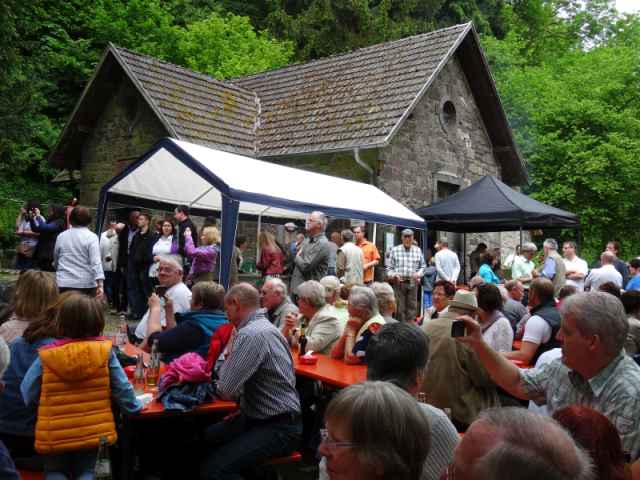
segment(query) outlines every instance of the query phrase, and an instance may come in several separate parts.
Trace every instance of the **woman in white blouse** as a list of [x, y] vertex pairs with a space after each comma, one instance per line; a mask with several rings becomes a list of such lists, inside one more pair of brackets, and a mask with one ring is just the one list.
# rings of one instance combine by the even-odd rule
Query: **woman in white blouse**
[[161, 256], [173, 253], [178, 250], [174, 243], [174, 226], [172, 222], [168, 220], [164, 220], [161, 227], [161, 234], [157, 241], [152, 247], [152, 251], [154, 263], [149, 268], [149, 277], [157, 280], [159, 262]]
[[478, 310], [480, 323], [484, 340], [497, 352], [508, 352], [512, 351], [513, 337], [513, 330], [509, 321], [502, 313], [503, 299], [500, 291], [496, 285], [490, 284], [485, 284], [477, 287]]

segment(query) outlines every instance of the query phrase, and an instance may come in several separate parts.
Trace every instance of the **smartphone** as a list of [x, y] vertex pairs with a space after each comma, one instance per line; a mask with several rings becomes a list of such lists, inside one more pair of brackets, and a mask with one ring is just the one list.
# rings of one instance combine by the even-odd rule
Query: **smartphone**
[[155, 293], [160, 297], [165, 297], [167, 291], [167, 287], [166, 286], [156, 285], [154, 289]]
[[465, 336], [466, 332], [465, 322], [461, 320], [457, 320], [452, 322], [451, 331], [451, 337], [461, 337]]

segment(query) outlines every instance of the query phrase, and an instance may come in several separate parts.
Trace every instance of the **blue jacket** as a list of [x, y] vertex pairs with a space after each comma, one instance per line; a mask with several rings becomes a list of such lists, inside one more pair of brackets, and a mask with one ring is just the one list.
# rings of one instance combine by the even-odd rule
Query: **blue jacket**
[[206, 359], [211, 337], [218, 327], [228, 322], [223, 311], [211, 311], [197, 310], [176, 314], [176, 327], [162, 332], [157, 332], [148, 337], [151, 344], [156, 338], [159, 343], [159, 350], [162, 354], [163, 361], [167, 363], [187, 352], [196, 352]]
[[30, 344], [22, 337], [17, 337], [10, 345], [11, 360], [9, 366], [5, 372], [2, 379], [5, 385], [5, 389], [0, 397], [0, 432], [15, 435], [34, 436], [37, 411], [37, 405], [26, 406], [20, 391], [20, 385], [27, 371], [38, 357], [38, 348], [53, 342], [54, 338], [45, 338]]

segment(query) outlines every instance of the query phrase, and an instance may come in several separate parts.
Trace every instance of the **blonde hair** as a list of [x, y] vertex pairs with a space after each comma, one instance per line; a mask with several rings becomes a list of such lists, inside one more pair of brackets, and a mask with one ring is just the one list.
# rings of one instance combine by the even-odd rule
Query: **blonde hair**
[[55, 302], [58, 296], [58, 289], [55, 278], [54, 273], [31, 270], [27, 270], [20, 275], [16, 284], [14, 313], [20, 318], [24, 320], [32, 320], [42, 315], [42, 314], [49, 305]]
[[202, 235], [204, 238], [203, 245], [213, 245], [220, 242], [220, 235], [219, 231], [216, 227], [210, 226], [206, 227], [202, 230]]
[[276, 250], [278, 249], [274, 235], [270, 232], [264, 230], [260, 232], [258, 240], [261, 249]]

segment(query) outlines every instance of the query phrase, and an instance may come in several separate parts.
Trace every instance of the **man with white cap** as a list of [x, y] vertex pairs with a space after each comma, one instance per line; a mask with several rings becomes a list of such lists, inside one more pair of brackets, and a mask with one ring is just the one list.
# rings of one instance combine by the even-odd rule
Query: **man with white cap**
[[400, 321], [415, 321], [417, 314], [417, 296], [418, 286], [424, 273], [426, 265], [422, 250], [417, 246], [413, 244], [414, 237], [412, 229], [404, 229], [402, 232], [402, 244], [395, 246], [391, 250], [386, 267], [387, 280], [392, 284], [396, 295], [397, 305], [397, 319]]
[[451, 418], [458, 428], [464, 428], [473, 422], [481, 410], [491, 407], [500, 406], [495, 385], [471, 348], [456, 341], [452, 336], [452, 324], [461, 315], [475, 316], [478, 308], [475, 293], [464, 290], [458, 290], [453, 299], [449, 302], [448, 311], [429, 321], [423, 328], [429, 339], [429, 360], [424, 376], [423, 386], [429, 403], [439, 408], [451, 408]]

